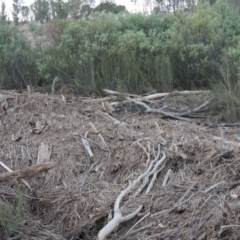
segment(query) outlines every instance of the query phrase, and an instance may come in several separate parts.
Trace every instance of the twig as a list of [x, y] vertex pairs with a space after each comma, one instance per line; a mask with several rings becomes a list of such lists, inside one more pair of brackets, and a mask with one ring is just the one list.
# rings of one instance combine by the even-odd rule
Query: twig
[[158, 161], [153, 170], [154, 172], [151, 182], [150, 182], [146, 191], [146, 194], [148, 194], [152, 188], [159, 172], [163, 170], [165, 167], [165, 163], [158, 171], [157, 169], [159, 165], [165, 161], [166, 157], [165, 152], [163, 156], [159, 161]]
[[[147, 156], [147, 161], [146, 165], [147, 167], [150, 161], [150, 153], [145, 149], [147, 148], [143, 147], [143, 145], [138, 142], [137, 141], [138, 146], [143, 149], [144, 153], [145, 152]], [[148, 143], [149, 143], [149, 142], [148, 141]]]
[[99, 114], [107, 117], [111, 120], [112, 120], [114, 124], [121, 125], [126, 125], [126, 123], [118, 120], [115, 118], [114, 118], [107, 113], [99, 112], [98, 111]]
[[87, 141], [92, 143], [97, 146], [100, 150], [109, 152], [109, 149], [105, 149], [100, 146], [99, 144], [94, 141], [90, 139], [85, 137], [86, 136], [80, 135], [79, 134], [80, 137], [86, 139]]
[[[0, 165], [9, 172], [13, 172], [14, 171], [7, 166], [1, 161], [0, 160]], [[26, 181], [23, 179], [19, 180], [26, 186], [27, 186], [30, 191], [32, 191], [31, 187], [30, 186], [27, 181]]]
[[0, 174], [0, 181], [6, 180], [7, 178], [12, 177], [20, 178], [33, 176], [37, 174], [42, 171], [48, 170], [56, 166], [57, 163], [52, 162], [48, 162], [46, 163], [41, 164], [33, 166], [32, 166], [19, 170], [11, 172]]
[[195, 194], [190, 195], [190, 197], [177, 205], [176, 203], [172, 208], [163, 210], [159, 212], [152, 214], [151, 217], [158, 216], [158, 218], [165, 216], [165, 215], [170, 213], [184, 204], [190, 200], [194, 195]]
[[124, 236], [125, 238], [127, 236], [129, 232], [133, 229], [142, 221], [151, 214], [150, 213], [149, 211], [147, 214], [142, 217], [139, 221], [136, 221], [138, 222], [134, 224], [127, 232]]
[[198, 112], [199, 111], [203, 108], [209, 104], [212, 99], [211, 97], [210, 99], [209, 99], [201, 105], [195, 108], [184, 113], [182, 113], [178, 116], [187, 116], [192, 113]]
[[93, 158], [93, 154], [89, 143], [87, 140], [87, 136], [88, 132], [85, 133], [85, 138], [82, 138], [82, 142], [84, 146], [84, 147], [88, 154], [91, 160]]
[[179, 206], [179, 203], [180, 205], [183, 200], [190, 192], [194, 187], [196, 184], [197, 183], [193, 183], [192, 185], [184, 194], [178, 201], [174, 206]]
[[[142, 184], [137, 190], [133, 196], [135, 197], [139, 195], [148, 183], [149, 182], [149, 178], [154, 172], [155, 170], [156, 172], [155, 166], [152, 170], [153, 165], [158, 161], [160, 154], [160, 144], [158, 147], [158, 151], [157, 155], [154, 160], [151, 161], [150, 164], [145, 172], [143, 177], [144, 177], [143, 183]], [[165, 158], [166, 156], [164, 152], [163, 158], [165, 161]]]
[[162, 188], [165, 187], [171, 174], [172, 174], [172, 170], [170, 169], [169, 168], [165, 176], [162, 184]]
[[98, 164], [99, 160], [99, 159], [94, 163], [93, 163], [88, 171], [85, 175], [82, 181], [81, 187], [82, 186], [84, 185], [87, 178], [92, 169]]
[[209, 192], [209, 191], [218, 186], [225, 183], [225, 181], [220, 181], [222, 182], [219, 182], [215, 184], [203, 191], [201, 192], [205, 193]]
[[167, 143], [167, 141], [161, 136], [162, 132], [157, 122], [155, 122], [155, 124], [159, 132], [158, 138], [160, 138], [160, 142], [161, 141], [160, 143], [163, 145], [166, 145]]
[[123, 235], [125, 236], [120, 237], [120, 239], [118, 240], [125, 240], [127, 236], [135, 234], [141, 231], [151, 227], [155, 225], [156, 224], [152, 222], [144, 226], [134, 230], [130, 232], [128, 230], [128, 234]]
[[91, 122], [89, 123], [95, 133], [97, 133], [99, 137], [102, 141], [105, 146], [108, 150], [109, 152], [109, 149], [103, 137], [102, 136], [93, 124]]
[[128, 101], [133, 102], [137, 104], [138, 105], [142, 106], [146, 109], [151, 109], [148, 105], [142, 102], [132, 99], [128, 97], [127, 96], [127, 100], [130, 100]]
[[152, 138], [146, 137], [144, 138], [139, 139], [131, 144], [131, 146], [142, 141], [152, 141]]
[[180, 120], [188, 122], [192, 122], [193, 120], [189, 118], [185, 118], [174, 114], [172, 113], [166, 112], [160, 109], [153, 109], [149, 108], [151, 109], [146, 109], [146, 112], [153, 113], [159, 113], [167, 117], [170, 117], [171, 118]]

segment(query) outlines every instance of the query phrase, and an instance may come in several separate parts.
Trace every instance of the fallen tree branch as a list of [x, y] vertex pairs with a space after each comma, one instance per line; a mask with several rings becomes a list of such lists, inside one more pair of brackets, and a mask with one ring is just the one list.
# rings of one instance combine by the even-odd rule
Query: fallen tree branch
[[139, 206], [134, 212], [124, 217], [123, 217], [122, 213], [120, 209], [120, 203], [123, 198], [129, 193], [140, 180], [139, 177], [138, 179], [133, 182], [134, 183], [129, 182], [129, 184], [127, 188], [123, 190], [117, 198], [114, 207], [114, 218], [103, 228], [101, 230], [98, 235], [98, 240], [104, 240], [106, 237], [108, 235], [116, 228], [118, 227], [120, 223], [127, 221], [135, 217], [141, 210], [143, 206], [144, 205]]
[[[7, 166], [1, 161], [0, 160], [0, 165], [9, 172], [11, 173], [14, 171], [11, 169]], [[28, 187], [31, 192], [32, 190], [30, 186], [27, 181], [26, 181], [23, 179], [19, 180], [26, 186]]]
[[129, 183], [128, 187], [123, 190], [119, 195], [116, 200], [114, 206], [114, 216], [112, 220], [103, 228], [101, 230], [98, 235], [98, 240], [104, 240], [112, 231], [118, 227], [120, 223], [127, 221], [135, 217], [141, 210], [143, 206], [143, 205], [139, 206], [134, 212], [124, 217], [122, 214], [120, 207], [120, 203], [124, 197], [132, 191], [137, 184], [138, 184], [144, 179], [143, 183], [141, 185], [133, 196], [137, 196], [149, 182], [149, 178], [152, 174], [154, 176], [153, 177], [148, 187], [146, 194], [148, 194], [151, 189], [152, 188], [157, 175], [163, 168], [164, 166], [159, 169], [158, 169], [160, 165], [161, 164], [165, 161], [166, 157], [165, 153], [163, 151], [163, 155], [161, 159], [159, 159], [160, 153], [160, 143], [158, 146], [158, 153], [154, 160], [150, 163], [146, 171], [142, 173], [139, 177], [132, 182], [129, 181]]
[[[163, 93], [157, 93], [146, 96], [141, 97], [141, 99], [147, 100], [157, 98], [165, 97], [171, 95], [180, 95], [195, 94], [210, 93], [210, 91], [206, 91], [202, 90], [198, 91], [189, 91], [185, 90], [187, 91], [178, 91]], [[105, 89], [102, 90], [107, 94], [111, 95], [126, 96], [132, 96], [137, 98], [138, 100], [139, 98], [139, 96], [132, 94], [121, 93], [116, 91]]]
[[114, 124], [121, 125], [126, 125], [126, 123], [118, 120], [115, 118], [111, 116], [107, 113], [99, 112], [96, 113], [102, 116], [106, 117], [112, 121], [113, 121]]
[[199, 112], [200, 111], [209, 104], [212, 99], [211, 97], [210, 99], [209, 99], [201, 105], [193, 109], [186, 112], [180, 114], [179, 116], [189, 116], [189, 114]]
[[55, 162], [49, 162], [41, 164], [40, 164], [33, 166], [28, 167], [23, 169], [11, 172], [1, 174], [0, 177], [0, 181], [2, 181], [7, 179], [11, 177], [19, 178], [30, 177], [39, 174], [40, 172], [48, 170], [56, 166], [57, 163]]
[[156, 98], [165, 97], [171, 95], [180, 95], [191, 94], [195, 94], [210, 93], [210, 91], [189, 91], [185, 90], [187, 91], [177, 91], [165, 93], [158, 93], [150, 95], [143, 97], [143, 98], [147, 100]]
[[179, 120], [190, 122], [194, 121], [193, 120], [189, 118], [185, 118], [172, 113], [166, 112], [160, 109], [156, 109], [148, 108], [150, 109], [146, 109], [145, 112], [150, 113], [159, 113], [167, 117], [168, 117]]
[[147, 109], [151, 109], [148, 105], [142, 102], [132, 99], [128, 97], [126, 98], [130, 101], [128, 102], [132, 102], [136, 103], [136, 104], [141, 106]]
[[126, 96], [139, 97], [136, 95], [132, 94], [122, 93], [115, 91], [107, 89], [103, 89], [103, 93], [104, 91], [106, 94], [113, 95], [122, 96]]

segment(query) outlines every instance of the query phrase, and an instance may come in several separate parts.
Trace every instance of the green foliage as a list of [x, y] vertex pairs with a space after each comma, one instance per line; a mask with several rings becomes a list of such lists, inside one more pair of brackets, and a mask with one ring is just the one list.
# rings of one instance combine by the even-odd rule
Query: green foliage
[[79, 18], [84, 18], [88, 19], [90, 15], [91, 14], [93, 9], [91, 8], [89, 4], [86, 4], [82, 6], [81, 7]]
[[9, 202], [0, 202], [0, 237], [3, 239], [8, 239], [8, 237], [12, 235], [17, 229], [19, 225], [23, 220], [22, 209], [24, 203], [24, 199], [22, 193], [20, 192], [16, 192], [16, 197], [13, 201]]
[[13, 11], [12, 13], [13, 19], [16, 25], [18, 25], [19, 21], [19, 16], [21, 9], [21, 1], [19, 0], [13, 0]]
[[22, 6], [21, 8], [21, 12], [23, 19], [24, 22], [27, 22], [29, 18], [30, 10], [31, 9], [27, 6]]
[[120, 12], [124, 12], [126, 11], [126, 7], [122, 5], [116, 5], [115, 3], [109, 2], [103, 2], [98, 5], [98, 6], [94, 8], [94, 12], [103, 12], [108, 13], [119, 14]]
[[[50, 85], [54, 76], [58, 76], [67, 83], [75, 84], [77, 91], [86, 94], [93, 91], [98, 93], [104, 88], [116, 89], [122, 91], [141, 93], [153, 90], [162, 91], [170, 91], [174, 88], [181, 89], [209, 88], [215, 85], [227, 89], [223, 82], [223, 70], [227, 60], [229, 75], [233, 81], [230, 88], [234, 90], [240, 76], [240, 20], [238, 10], [233, 7], [233, 1], [199, 1], [198, 6], [186, 2], [187, 12], [179, 7], [185, 1], [159, 1], [160, 13], [170, 2], [173, 12], [165, 14], [131, 14], [119, 11], [120, 7], [112, 3], [103, 3], [94, 9], [91, 5], [92, 1], [74, 0], [65, 1], [61, 0], [35, 0], [38, 15], [46, 17], [34, 17], [41, 22], [46, 22], [50, 19], [55, 19], [40, 29], [31, 22], [29, 26], [36, 36], [43, 35], [48, 39], [44, 42], [38, 41], [33, 50], [20, 34], [6, 26], [0, 33], [0, 39], [8, 38], [0, 42], [0, 65], [4, 70], [0, 75], [1, 86], [22, 86], [39, 81]], [[44, 1], [49, 3], [47, 8], [43, 8]], [[40, 14], [40, 10], [44, 10], [45, 14]], [[44, 31], [39, 33], [38, 29]]]
[[35, 22], [36, 21], [41, 23], [48, 22], [50, 19], [50, 8], [48, 0], [35, 0], [33, 4], [31, 5], [31, 9], [34, 15]]
[[215, 50], [216, 35], [215, 30], [218, 26], [218, 22], [212, 12], [212, 8], [207, 4], [197, 6], [195, 14], [191, 15], [186, 13], [180, 14], [177, 17], [174, 27], [170, 33], [171, 40], [171, 55], [173, 60], [174, 76], [178, 80], [177, 84], [186, 89], [198, 87], [208, 86], [208, 80], [210, 76], [207, 76], [213, 66], [217, 54], [221, 54]]
[[53, 44], [59, 44], [61, 41], [61, 37], [63, 33], [65, 28], [66, 28], [67, 22], [64, 20], [58, 19], [54, 19], [56, 20], [52, 20], [51, 23], [46, 26], [45, 27], [44, 34], [47, 38], [50, 41], [55, 43]]
[[215, 95], [215, 97], [212, 103], [211, 109], [212, 113], [215, 117], [215, 121], [234, 122], [239, 121], [240, 117], [240, 81], [233, 78], [232, 77], [230, 73], [231, 71], [231, 63], [228, 61], [220, 68], [221, 72], [221, 77], [219, 83], [215, 83], [212, 87], [213, 92]]
[[28, 27], [29, 27], [29, 31], [31, 31], [34, 35], [35, 39], [38, 37], [43, 35], [44, 34], [45, 34], [44, 30], [44, 26], [43, 25], [38, 23], [34, 21], [30, 21], [32, 22], [29, 22]]
[[2, 22], [6, 22], [7, 18], [6, 11], [6, 6], [4, 2], [3, 3], [2, 1], [1, 6], [0, 21]]
[[35, 76], [36, 73], [35, 56], [31, 49], [29, 44], [25, 37], [18, 32], [16, 28], [5, 24], [0, 22], [0, 67], [1, 71], [0, 76], [0, 86], [9, 89], [7, 88], [21, 87], [26, 88], [30, 84], [34, 84]]
[[[169, 88], [172, 84], [172, 76], [168, 71], [172, 67], [168, 56], [167, 61], [163, 63], [164, 59], [163, 55], [167, 47], [165, 35], [160, 29], [169, 29], [171, 25], [169, 19], [165, 21], [158, 16], [144, 17], [140, 14], [132, 15], [128, 14], [116, 16], [109, 14], [96, 14], [91, 21], [84, 19], [80, 19], [76, 21], [67, 21], [64, 29], [63, 34], [59, 35], [59, 41], [55, 41], [57, 45], [45, 50], [44, 53], [37, 62], [39, 71], [42, 77], [49, 82], [52, 80], [53, 76], [57, 74], [72, 83], [75, 83], [82, 93], [90, 91], [99, 92], [103, 88], [117, 89], [123, 91], [136, 92], [140, 93], [156, 87], [155, 83], [159, 90]], [[162, 84], [162, 81], [165, 81], [164, 88]], [[155, 20], [155, 25], [151, 22]], [[149, 26], [153, 27], [149, 31]], [[161, 68], [161, 64], [166, 67]], [[160, 74], [158, 69], [162, 69]], [[157, 77], [154, 75], [158, 73]]]
[[239, 17], [237, 9], [233, 9], [231, 4], [227, 3], [223, 1], [218, 1], [214, 7], [215, 13], [221, 21], [219, 21], [219, 26], [216, 30], [218, 37], [216, 43], [216, 48], [222, 54], [219, 54], [219, 60], [216, 66], [216, 70], [214, 76], [214, 81], [211, 86], [212, 89], [216, 97], [212, 105], [212, 110], [216, 116], [216, 120], [227, 121], [232, 122], [240, 120], [240, 81], [240, 40], [239, 36], [240, 32], [240, 24]]

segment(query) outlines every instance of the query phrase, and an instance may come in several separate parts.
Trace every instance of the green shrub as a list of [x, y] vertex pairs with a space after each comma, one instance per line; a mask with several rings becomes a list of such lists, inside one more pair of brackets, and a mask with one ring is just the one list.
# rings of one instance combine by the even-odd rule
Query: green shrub
[[36, 72], [35, 55], [31, 48], [30, 44], [24, 36], [18, 32], [16, 28], [9, 25], [4, 24], [0, 22], [0, 70], [1, 68], [0, 77], [0, 87], [8, 88], [18, 88], [22, 87], [25, 88], [29, 85], [34, 85], [36, 77]]
[[17, 192], [16, 197], [12, 202], [0, 202], [0, 235], [1, 239], [5, 239], [12, 235], [18, 228], [19, 224], [23, 221], [22, 209], [24, 202], [23, 196], [21, 192]]
[[212, 83], [212, 90], [215, 96], [211, 104], [210, 109], [216, 121], [235, 122], [240, 120], [240, 82], [239, 78], [236, 78], [236, 70], [230, 58], [225, 57], [222, 61], [222, 65], [219, 68], [219, 77], [218, 82]]

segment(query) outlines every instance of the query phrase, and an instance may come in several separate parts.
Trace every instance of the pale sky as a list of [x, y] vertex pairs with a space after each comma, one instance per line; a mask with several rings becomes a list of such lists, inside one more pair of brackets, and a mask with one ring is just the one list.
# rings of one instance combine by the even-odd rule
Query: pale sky
[[[138, 0], [136, 5], [131, 2], [131, 0], [115, 0], [115, 3], [118, 5], [125, 5], [128, 11], [133, 12], [143, 12], [144, 8], [144, 4], [145, 0]], [[5, 2], [6, 6], [6, 9], [8, 13], [11, 13], [12, 11], [12, 0], [0, 0], [1, 3], [1, 1]], [[30, 5], [35, 1], [33, 0], [23, 0], [25, 4], [24, 5]], [[100, 1], [101, 0], [96, 0], [96, 4], [94, 5], [98, 5]]]

